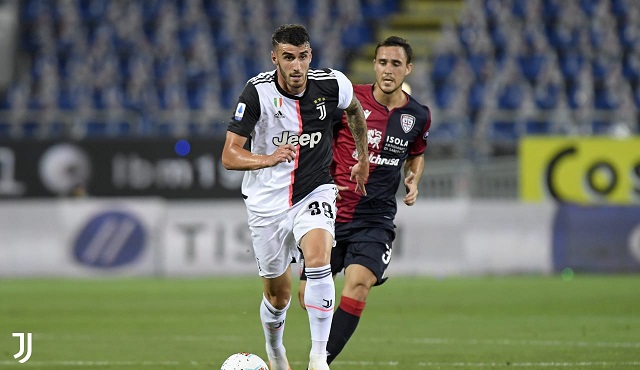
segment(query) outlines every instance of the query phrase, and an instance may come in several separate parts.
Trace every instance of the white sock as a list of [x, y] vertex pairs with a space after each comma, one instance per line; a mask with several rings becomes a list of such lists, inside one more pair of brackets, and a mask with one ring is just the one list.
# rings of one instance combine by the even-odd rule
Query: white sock
[[311, 353], [326, 354], [326, 347], [331, 329], [331, 325], [335, 300], [335, 285], [331, 273], [331, 269], [330, 265], [314, 268], [306, 267], [305, 272], [307, 276], [307, 282], [305, 290], [304, 300], [309, 318], [312, 346]]
[[271, 357], [280, 357], [284, 356], [283, 336], [287, 309], [289, 308], [290, 302], [282, 309], [277, 309], [273, 307], [264, 295], [260, 307], [260, 316], [265, 336], [267, 352]]

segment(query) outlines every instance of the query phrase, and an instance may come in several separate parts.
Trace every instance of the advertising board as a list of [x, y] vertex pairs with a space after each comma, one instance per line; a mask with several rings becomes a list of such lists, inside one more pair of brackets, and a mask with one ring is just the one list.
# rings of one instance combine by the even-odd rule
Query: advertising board
[[574, 138], [566, 137], [549, 137], [541, 138], [527, 137], [522, 140], [519, 148], [520, 192], [522, 200], [530, 202], [549, 200], [579, 204], [640, 204], [640, 138], [626, 138], [622, 139], [591, 137]]

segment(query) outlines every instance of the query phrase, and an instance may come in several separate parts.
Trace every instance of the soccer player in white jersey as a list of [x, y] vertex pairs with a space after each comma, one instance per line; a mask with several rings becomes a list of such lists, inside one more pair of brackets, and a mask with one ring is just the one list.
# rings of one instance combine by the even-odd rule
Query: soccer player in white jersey
[[332, 116], [337, 109], [344, 109], [358, 152], [357, 163], [352, 167], [350, 176], [356, 183], [356, 191], [366, 195], [365, 186], [369, 172], [366, 123], [361, 105], [354, 95], [352, 84], [342, 72], [330, 69], [309, 69], [312, 57], [309, 34], [302, 25], [284, 25], [277, 28], [272, 37], [271, 58], [276, 70], [261, 73], [249, 80], [240, 96], [228, 129], [222, 155], [222, 162], [226, 169], [245, 171], [242, 187], [258, 270], [263, 282], [263, 298], [259, 308], [271, 370], [289, 370], [283, 339], [286, 313], [291, 301], [291, 263], [299, 258], [299, 248], [304, 252], [308, 280], [304, 302], [308, 312], [311, 336], [309, 370], [328, 370], [326, 347], [330, 331], [335, 299], [335, 288], [331, 273], [330, 258], [333, 245], [337, 190], [330, 173], [332, 157]]

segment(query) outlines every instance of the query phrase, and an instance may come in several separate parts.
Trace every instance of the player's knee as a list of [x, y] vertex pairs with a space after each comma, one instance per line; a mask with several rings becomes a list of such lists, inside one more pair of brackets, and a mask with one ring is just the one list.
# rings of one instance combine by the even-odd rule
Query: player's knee
[[330, 263], [331, 257], [331, 252], [333, 244], [333, 238], [326, 230], [320, 229], [315, 229], [310, 231], [302, 238], [301, 245], [304, 254], [305, 266], [308, 267], [323, 267]]
[[304, 259], [305, 268], [312, 268], [323, 267], [330, 264], [331, 258], [331, 249], [321, 244], [315, 245], [306, 247], [308, 248], [304, 251], [305, 261]]
[[372, 286], [375, 284], [376, 280], [368, 280], [346, 281], [343, 290], [343, 295], [356, 300], [361, 301], [366, 301], [366, 297], [367, 298]]
[[275, 308], [279, 310], [285, 309], [287, 306], [289, 302], [289, 299], [285, 299], [280, 297], [276, 297], [272, 299], [269, 299], [269, 303]]
[[360, 283], [355, 285], [353, 291], [354, 296], [353, 298], [359, 301], [365, 301], [368, 296], [369, 293], [372, 285], [371, 285], [367, 283]]
[[277, 293], [271, 293], [265, 292], [265, 296], [268, 302], [275, 308], [279, 310], [284, 309], [289, 303], [291, 299], [291, 290], [287, 291], [281, 291]]

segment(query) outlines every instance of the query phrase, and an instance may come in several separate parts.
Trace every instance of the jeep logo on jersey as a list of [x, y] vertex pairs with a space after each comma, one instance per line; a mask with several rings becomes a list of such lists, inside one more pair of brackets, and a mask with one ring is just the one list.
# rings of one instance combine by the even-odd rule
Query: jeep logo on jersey
[[309, 134], [305, 133], [301, 135], [291, 134], [287, 131], [285, 131], [278, 137], [274, 137], [272, 141], [274, 145], [279, 146], [286, 144], [298, 145], [303, 146], [308, 146], [312, 148], [319, 143], [322, 138], [322, 132], [317, 132]]
[[401, 117], [401, 126], [404, 132], [407, 133], [413, 128], [416, 120], [414, 116], [409, 114], [402, 114]]

